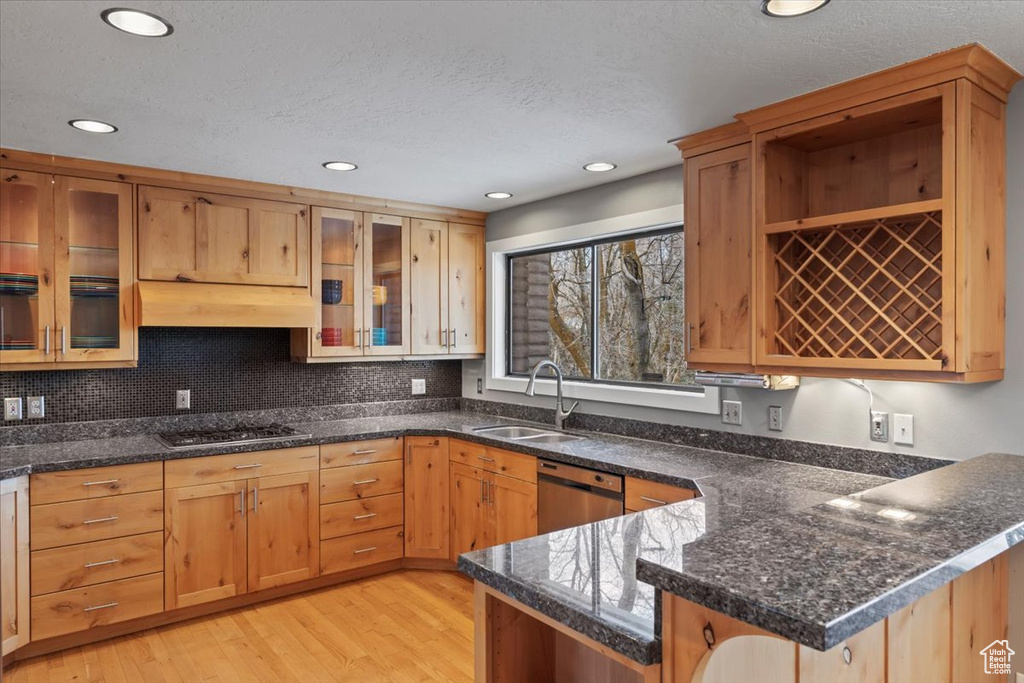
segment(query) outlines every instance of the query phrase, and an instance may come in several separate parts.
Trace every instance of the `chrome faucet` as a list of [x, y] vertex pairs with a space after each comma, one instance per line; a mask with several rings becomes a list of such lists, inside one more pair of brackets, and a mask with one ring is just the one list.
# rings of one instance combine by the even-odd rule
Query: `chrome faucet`
[[553, 369], [555, 373], [557, 398], [556, 397], [555, 416], [555, 427], [560, 430], [563, 429], [564, 421], [574, 410], [579, 405], [579, 401], [575, 401], [571, 407], [567, 410], [563, 410], [563, 377], [560, 368], [551, 359], [546, 359], [539, 362], [532, 368], [528, 385], [525, 392], [526, 396], [534, 396], [537, 375], [540, 370], [545, 367], [549, 367]]

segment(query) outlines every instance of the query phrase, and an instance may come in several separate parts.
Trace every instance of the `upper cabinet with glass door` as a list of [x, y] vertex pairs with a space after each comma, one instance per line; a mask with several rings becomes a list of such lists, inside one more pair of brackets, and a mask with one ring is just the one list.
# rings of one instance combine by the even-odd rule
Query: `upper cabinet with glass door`
[[131, 185], [125, 183], [18, 172], [5, 172], [0, 220], [0, 279], [0, 301], [2, 305], [2, 345], [5, 369], [18, 369], [27, 364], [75, 363], [66, 367], [85, 367], [97, 363], [127, 364], [136, 358], [133, 287], [134, 283]]
[[364, 290], [363, 295], [366, 307], [364, 330], [364, 346], [366, 355], [391, 355], [408, 354], [410, 350], [409, 330], [410, 326], [410, 285], [409, 246], [410, 222], [408, 218], [378, 214], [366, 214], [364, 219], [365, 249]]

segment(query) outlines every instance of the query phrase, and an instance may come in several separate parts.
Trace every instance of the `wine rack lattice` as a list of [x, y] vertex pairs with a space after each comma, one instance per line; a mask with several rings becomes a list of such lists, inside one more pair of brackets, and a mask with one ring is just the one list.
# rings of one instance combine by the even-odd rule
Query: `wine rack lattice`
[[809, 358], [940, 360], [942, 356], [942, 211], [937, 211], [827, 227], [819, 230], [796, 230], [770, 235], [769, 246], [776, 278], [773, 299], [776, 321], [773, 337], [774, 353]]

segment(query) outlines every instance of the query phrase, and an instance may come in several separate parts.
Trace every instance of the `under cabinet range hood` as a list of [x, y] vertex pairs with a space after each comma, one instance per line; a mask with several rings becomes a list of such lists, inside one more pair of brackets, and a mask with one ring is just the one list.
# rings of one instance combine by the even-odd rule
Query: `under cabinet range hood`
[[316, 326], [316, 307], [308, 288], [183, 282], [138, 281], [138, 313], [141, 326], [194, 327], [252, 327], [275, 328], [307, 328]]

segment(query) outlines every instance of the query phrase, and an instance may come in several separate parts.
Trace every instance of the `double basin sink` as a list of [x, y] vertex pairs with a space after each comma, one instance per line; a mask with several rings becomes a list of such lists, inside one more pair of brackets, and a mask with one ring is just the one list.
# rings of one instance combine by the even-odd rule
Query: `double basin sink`
[[473, 431], [501, 438], [505, 438], [515, 441], [522, 441], [532, 443], [561, 443], [581, 440], [586, 437], [566, 433], [525, 426], [492, 426], [475, 428]]

